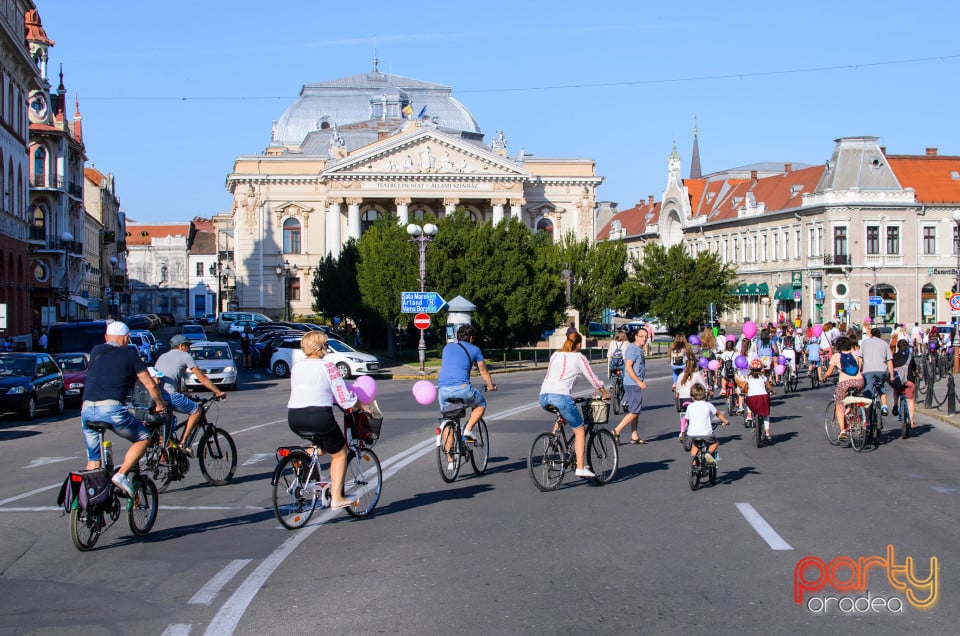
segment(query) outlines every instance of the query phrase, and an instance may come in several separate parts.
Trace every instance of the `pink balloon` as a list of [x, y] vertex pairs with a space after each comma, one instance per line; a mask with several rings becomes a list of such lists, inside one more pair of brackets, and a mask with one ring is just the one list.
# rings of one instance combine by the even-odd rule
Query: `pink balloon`
[[714, 360], [710, 360], [708, 364], [708, 368], [713, 371], [717, 371], [720, 367], [720, 361], [715, 359]]
[[781, 364], [779, 364], [775, 366], [775, 373], [778, 375], [782, 375], [785, 371], [785, 366]]
[[743, 336], [748, 339], [752, 339], [756, 335], [757, 331], [757, 326], [755, 322], [751, 321], [748, 321], [744, 323], [742, 331], [743, 331]]
[[865, 324], [869, 324], [872, 322], [872, 318], [869, 316], [868, 316], [864, 318], [864, 322]]
[[368, 404], [374, 401], [377, 392], [376, 383], [370, 376], [360, 375], [354, 382], [352, 390], [361, 403]]
[[819, 337], [823, 334], [822, 333], [823, 330], [822, 325], [817, 324], [819, 325], [814, 325], [812, 328], [812, 333], [814, 337]]
[[437, 394], [437, 389], [432, 383], [426, 380], [422, 380], [415, 383], [412, 388], [413, 395], [416, 401], [422, 405], [429, 405], [435, 401]]

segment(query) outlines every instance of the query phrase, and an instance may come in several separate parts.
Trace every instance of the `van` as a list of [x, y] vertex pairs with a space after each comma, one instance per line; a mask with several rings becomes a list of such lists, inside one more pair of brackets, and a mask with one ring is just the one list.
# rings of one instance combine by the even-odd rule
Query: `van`
[[237, 320], [251, 320], [260, 323], [265, 323], [272, 322], [272, 319], [260, 313], [250, 312], [222, 312], [218, 318], [216, 324], [216, 328], [217, 334], [222, 336], [227, 334], [228, 329], [231, 323]]
[[80, 321], [65, 323], [55, 323], [49, 327], [47, 351], [52, 354], [63, 353], [88, 353], [96, 346], [104, 343], [107, 323], [103, 319], [94, 321]]

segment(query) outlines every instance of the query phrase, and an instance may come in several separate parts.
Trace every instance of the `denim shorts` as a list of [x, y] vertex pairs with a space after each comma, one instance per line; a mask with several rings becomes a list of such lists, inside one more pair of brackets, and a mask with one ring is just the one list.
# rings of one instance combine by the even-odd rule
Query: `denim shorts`
[[171, 405], [174, 411], [182, 414], [191, 415], [197, 411], [199, 407], [197, 403], [192, 400], [181, 393], [177, 392], [171, 392], [166, 389], [162, 389], [161, 392], [165, 401]]
[[872, 389], [876, 380], [880, 380], [880, 392], [882, 395], [884, 386], [889, 375], [888, 371], [872, 371], [870, 372], [863, 372], [862, 374], [864, 381], [862, 395], [871, 399], [873, 398]]
[[86, 422], [91, 421], [102, 421], [110, 423], [112, 429], [120, 436], [132, 442], [137, 442], [149, 439], [151, 434], [145, 426], [124, 406], [118, 403], [114, 405], [96, 406], [88, 405], [83, 407], [81, 414], [82, 428], [87, 454], [88, 461], [100, 461], [100, 452], [98, 432], [87, 427]]
[[545, 393], [540, 395], [539, 403], [541, 407], [546, 409], [547, 405], [555, 407], [568, 425], [575, 429], [580, 428], [584, 422], [583, 417], [572, 396], [563, 394]]
[[627, 403], [627, 412], [633, 414], [639, 414], [642, 409], [642, 391], [639, 386], [634, 384], [624, 385], [624, 397]]
[[464, 400], [466, 405], [472, 408], [482, 407], [486, 407], [486, 402], [480, 391], [469, 383], [459, 385], [442, 387], [438, 387], [438, 399], [441, 411], [445, 410], [450, 405], [449, 400], [455, 398]]

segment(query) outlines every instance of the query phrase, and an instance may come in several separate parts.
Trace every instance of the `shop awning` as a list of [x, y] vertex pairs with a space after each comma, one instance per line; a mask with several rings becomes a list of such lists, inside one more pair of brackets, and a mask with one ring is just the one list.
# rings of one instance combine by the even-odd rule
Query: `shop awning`
[[769, 287], [767, 283], [763, 282], [758, 285], [758, 295], [765, 296], [769, 295]]
[[746, 291], [746, 295], [753, 296], [758, 295], [758, 285], [754, 283], [751, 283]]
[[68, 298], [75, 303], [84, 307], [88, 307], [89, 301], [85, 298], [81, 296], [76, 295], [72, 295]]
[[774, 294], [774, 300], [793, 301], [794, 299], [794, 292], [795, 290], [791, 283], [778, 285]]
[[736, 296], [742, 296], [747, 294], [748, 287], [746, 283], [742, 283], [732, 287], [730, 293]]

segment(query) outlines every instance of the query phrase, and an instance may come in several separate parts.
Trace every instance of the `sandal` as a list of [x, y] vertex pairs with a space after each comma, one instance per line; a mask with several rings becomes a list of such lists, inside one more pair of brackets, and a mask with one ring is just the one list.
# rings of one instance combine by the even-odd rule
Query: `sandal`
[[638, 444], [648, 444], [648, 442], [647, 441], [639, 437], [635, 439], [632, 438], [630, 443], [635, 445]]
[[620, 441], [620, 433], [614, 431], [610, 431], [613, 436], [615, 440], [616, 445], [619, 446], [621, 442]]

